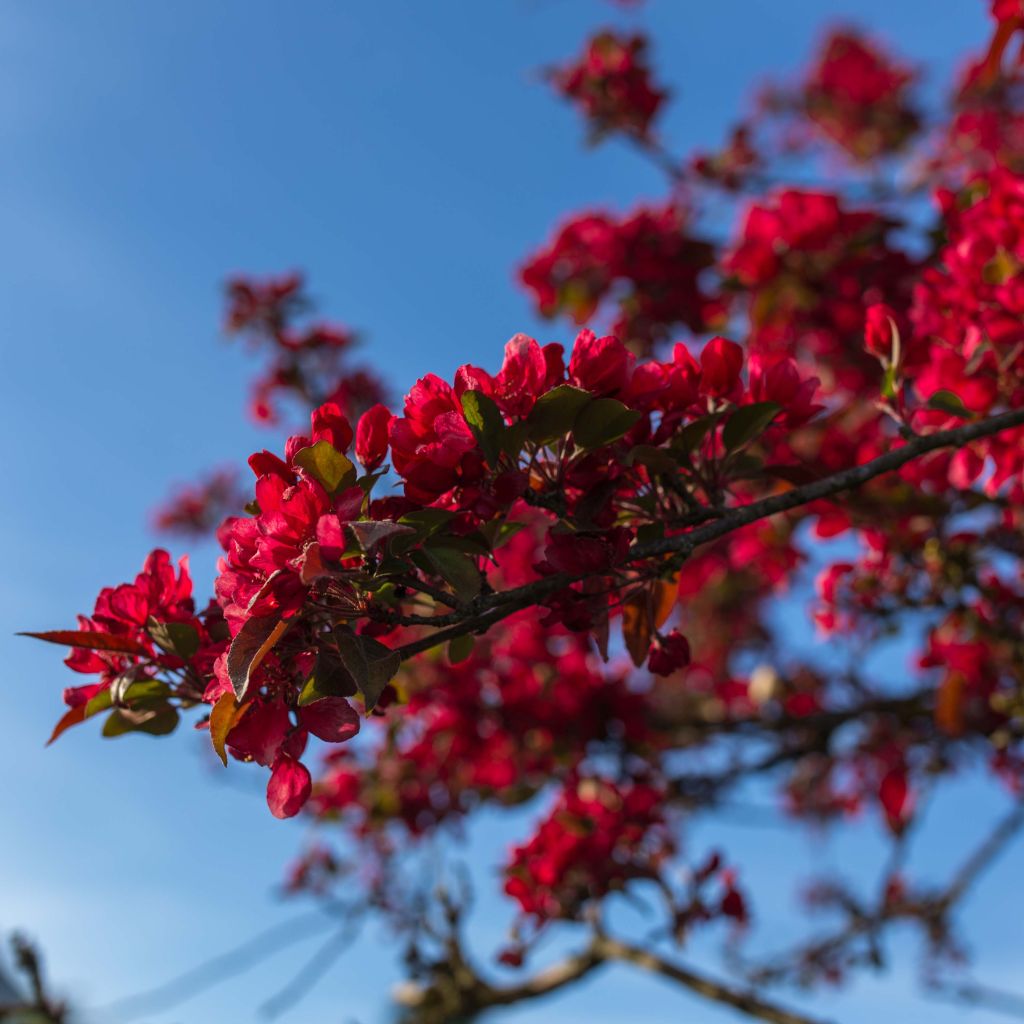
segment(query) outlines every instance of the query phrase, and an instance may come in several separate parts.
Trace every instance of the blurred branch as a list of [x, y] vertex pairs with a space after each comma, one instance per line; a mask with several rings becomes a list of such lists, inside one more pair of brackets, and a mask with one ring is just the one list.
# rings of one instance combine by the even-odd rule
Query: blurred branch
[[705, 999], [731, 1008], [750, 1018], [775, 1024], [822, 1024], [819, 1020], [782, 1007], [761, 997], [748, 987], [733, 986], [671, 961], [652, 952], [609, 937], [598, 929], [585, 949], [561, 960], [519, 983], [503, 986], [494, 985], [482, 978], [465, 953], [459, 934], [459, 909], [448, 905], [450, 930], [443, 943], [442, 955], [427, 965], [422, 982], [411, 981], [397, 990], [396, 999], [402, 1007], [402, 1024], [450, 1024], [453, 1020], [468, 1024], [493, 1007], [514, 1005], [549, 995], [581, 980], [595, 970], [611, 963], [629, 964], [673, 982]]
[[63, 1001], [58, 1000], [48, 993], [43, 974], [40, 953], [24, 936], [16, 935], [11, 938], [15, 967], [24, 978], [30, 993], [28, 1001], [20, 998], [15, 987], [0, 974], [0, 1022], [7, 1024], [65, 1024], [68, 1018], [68, 1009]]
[[[812, 942], [777, 954], [758, 968], [747, 972], [753, 984], [772, 984], [827, 972], [861, 961], [880, 967], [883, 963], [880, 941], [883, 932], [896, 921], [916, 922], [936, 949], [949, 949], [949, 918], [952, 911], [964, 898], [985, 870], [1024, 826], [1024, 799], [1017, 801], [1012, 809], [965, 860], [946, 886], [936, 891], [893, 898], [884, 888], [875, 906], [864, 905], [848, 892], [837, 893], [834, 901], [846, 915], [846, 922], [832, 933]], [[858, 955], [855, 945], [860, 938], [866, 942], [866, 949]]]
[[324, 916], [322, 910], [298, 916], [268, 929], [227, 952], [212, 958], [155, 988], [126, 997], [98, 1011], [98, 1016], [115, 1018], [120, 1021], [130, 1021], [155, 1012], [161, 1012], [175, 1007], [236, 975], [246, 972], [258, 963], [293, 945], [308, 939], [329, 927], [336, 927], [336, 922]]
[[1024, 1019], [1024, 996], [973, 982], [949, 983], [935, 982], [929, 990], [929, 994], [939, 1001], [956, 1003], [975, 1008], [984, 1009], [1015, 1018]]

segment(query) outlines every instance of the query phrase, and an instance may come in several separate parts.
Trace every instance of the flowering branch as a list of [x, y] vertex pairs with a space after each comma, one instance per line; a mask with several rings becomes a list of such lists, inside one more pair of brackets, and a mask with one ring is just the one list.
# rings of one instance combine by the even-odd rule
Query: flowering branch
[[[972, 442], [1024, 424], [1024, 409], [1016, 409], [958, 427], [915, 437], [905, 444], [861, 465], [838, 472], [821, 479], [722, 513], [718, 518], [686, 533], [632, 546], [623, 561], [623, 566], [671, 554], [670, 566], [675, 567], [700, 546], [721, 538], [749, 524], [859, 487], [875, 478], [896, 470], [927, 453], [947, 447], [960, 448]], [[547, 596], [585, 578], [587, 573], [558, 573], [507, 591], [485, 595], [477, 599], [470, 614], [462, 618], [458, 612], [436, 617], [437, 624], [452, 623], [450, 627], [410, 642], [396, 649], [403, 660], [443, 643], [470, 633], [480, 633], [516, 612], [541, 602]], [[663, 562], [656, 571], [664, 573], [667, 567]]]

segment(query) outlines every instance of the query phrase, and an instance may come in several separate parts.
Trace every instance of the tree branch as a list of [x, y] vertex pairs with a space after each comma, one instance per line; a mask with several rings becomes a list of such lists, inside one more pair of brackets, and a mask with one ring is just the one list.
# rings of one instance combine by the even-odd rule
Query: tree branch
[[402, 1000], [406, 1007], [403, 1019], [408, 1024], [436, 1024], [453, 1019], [471, 1021], [492, 1007], [513, 1005], [545, 996], [581, 980], [596, 969], [613, 962], [628, 963], [672, 981], [708, 1000], [729, 1006], [749, 1017], [774, 1024], [824, 1024], [819, 1018], [808, 1017], [765, 1000], [750, 990], [731, 986], [669, 961], [651, 952], [602, 935], [596, 935], [587, 947], [518, 984], [495, 987], [479, 977], [462, 954], [461, 947], [449, 949], [443, 972], [434, 977], [432, 986], [404, 991]]
[[750, 990], [735, 988], [665, 959], [649, 951], [613, 939], [604, 938], [597, 940], [598, 952], [606, 959], [627, 962], [676, 982], [709, 1000], [727, 1005], [750, 1017], [775, 1024], [819, 1024], [819, 1019], [805, 1016], [766, 1001]]
[[[971, 442], [1024, 424], [1023, 407], [955, 428], [915, 437], [900, 448], [895, 448], [868, 462], [772, 496], [724, 511], [720, 517], [687, 532], [632, 546], [622, 565], [629, 565], [669, 555], [682, 562], [697, 548], [762, 519], [859, 487], [875, 478], [896, 470], [924, 454], [946, 447], [961, 447]], [[495, 623], [590, 575], [557, 573], [507, 591], [488, 594], [479, 598], [465, 616], [454, 613], [437, 617], [437, 625], [447, 627], [397, 648], [403, 660], [467, 633], [481, 633]]]

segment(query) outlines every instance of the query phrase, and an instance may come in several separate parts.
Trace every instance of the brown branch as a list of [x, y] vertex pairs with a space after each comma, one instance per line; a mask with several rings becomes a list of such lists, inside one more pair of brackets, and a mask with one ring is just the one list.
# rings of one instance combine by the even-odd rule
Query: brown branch
[[[49, 995], [44, 981], [41, 957], [34, 945], [23, 936], [14, 935], [11, 940], [15, 965], [27, 982], [31, 993], [30, 1000], [21, 1002], [11, 984], [0, 973], [0, 999], [0, 1022], [9, 1021], [13, 1024], [32, 1021], [42, 1024], [65, 1024], [68, 1012], [67, 1005]], [[7, 1001], [9, 995], [13, 997], [13, 1001]]]
[[723, 517], [679, 537], [671, 537], [637, 546], [630, 550], [629, 561], [635, 561], [666, 554], [689, 555], [695, 548], [759, 520], [859, 487], [877, 477], [896, 470], [924, 454], [946, 447], [961, 447], [971, 442], [1024, 424], [1024, 409], [1018, 409], [959, 427], [916, 437], [902, 447], [894, 449], [868, 462], [756, 502], [729, 510]]
[[511, 1005], [524, 1001], [548, 995], [566, 986], [581, 980], [595, 969], [605, 964], [607, 958], [601, 954], [595, 942], [586, 949], [542, 970], [531, 978], [519, 984], [500, 988], [492, 988], [492, 1005]]
[[776, 1024], [818, 1024], [819, 1020], [784, 1008], [763, 999], [751, 990], [734, 987], [667, 960], [647, 950], [635, 947], [612, 939], [603, 938], [598, 940], [598, 951], [605, 959], [627, 962], [680, 984], [708, 1000], [727, 1005], [752, 1018]]
[[711, 804], [729, 787], [754, 775], [761, 775], [815, 753], [827, 754], [834, 734], [846, 724], [873, 716], [893, 716], [906, 725], [920, 718], [931, 719], [933, 691], [924, 690], [910, 695], [890, 698], [877, 697], [847, 707], [799, 717], [753, 717], [720, 721], [683, 723], [680, 730], [692, 729], [696, 726], [708, 726], [719, 736], [728, 734], [741, 735], [747, 748], [763, 731], [777, 741], [777, 745], [759, 757], [731, 763], [712, 773], [678, 775], [669, 782], [669, 794], [692, 808]]
[[[961, 447], [971, 442], [1024, 424], [1023, 407], [958, 427], [920, 436], [868, 462], [778, 494], [724, 511], [719, 518], [685, 533], [642, 544], [634, 544], [623, 561], [625, 566], [670, 555], [673, 563], [682, 562], [697, 548], [755, 522], [859, 487], [875, 478], [896, 470], [924, 454], [946, 447]], [[471, 633], [481, 633], [495, 623], [527, 607], [540, 603], [542, 599], [581, 580], [590, 574], [557, 573], [507, 591], [487, 594], [477, 599], [466, 616], [455, 613], [436, 617], [435, 625], [448, 627], [396, 648], [404, 660], [454, 638]]]
[[400, 1000], [406, 1006], [403, 1020], [411, 1024], [436, 1024], [454, 1019], [470, 1021], [493, 1007], [514, 1005], [551, 994], [584, 978], [596, 969], [614, 962], [631, 964], [682, 986], [707, 1000], [731, 1007], [751, 1018], [773, 1024], [824, 1024], [821, 1020], [786, 1009], [759, 996], [751, 990], [732, 986], [665, 959], [654, 953], [598, 934], [585, 949], [564, 959], [520, 983], [506, 986], [494, 986], [479, 977], [462, 952], [460, 945], [446, 944], [446, 959], [438, 965], [431, 983], [425, 987], [413, 986], [402, 990]]

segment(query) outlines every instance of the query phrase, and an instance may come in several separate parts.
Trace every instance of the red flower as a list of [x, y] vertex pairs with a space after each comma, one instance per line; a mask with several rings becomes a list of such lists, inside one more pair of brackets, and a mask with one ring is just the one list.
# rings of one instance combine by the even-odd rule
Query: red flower
[[912, 806], [911, 795], [905, 768], [899, 766], [885, 774], [879, 785], [878, 797], [886, 816], [888, 826], [895, 834], [902, 832], [910, 816]]
[[742, 348], [736, 343], [720, 337], [715, 337], [705, 345], [700, 356], [701, 368], [700, 390], [702, 394], [723, 398], [732, 396], [739, 388], [744, 359]]
[[707, 295], [701, 283], [701, 273], [715, 261], [712, 246], [688, 232], [688, 213], [676, 203], [661, 206], [644, 206], [620, 218], [601, 211], [584, 213], [569, 220], [559, 229], [550, 245], [533, 255], [520, 271], [521, 281], [533, 295], [540, 314], [550, 317], [565, 313], [579, 325], [587, 324], [609, 298], [615, 307], [611, 331], [622, 341], [646, 350], [658, 341], [667, 340], [673, 328], [680, 324], [698, 332], [724, 319], [723, 301]]
[[899, 329], [896, 312], [886, 303], [875, 303], [867, 308], [865, 316], [865, 348], [875, 356], [890, 361], [893, 355], [894, 341]]
[[393, 418], [389, 410], [382, 404], [377, 404], [368, 409], [359, 419], [356, 430], [356, 456], [369, 473], [376, 470], [385, 459], [388, 447], [388, 433], [390, 424]]
[[353, 432], [347, 418], [340, 407], [335, 403], [325, 403], [312, 411], [311, 417], [311, 426], [312, 430], [311, 439], [313, 443], [323, 440], [331, 444], [337, 451], [342, 453], [346, 452], [353, 439]]
[[267, 788], [267, 803], [274, 816], [281, 819], [295, 816], [303, 807], [310, 796], [312, 785], [310, 773], [302, 763], [284, 754], [274, 762]]
[[594, 36], [579, 61], [552, 73], [552, 80], [561, 93], [576, 103], [589, 122], [595, 137], [614, 131], [646, 137], [655, 116], [666, 99], [666, 92], [654, 86], [646, 59], [647, 40], [640, 35], [622, 36], [606, 31]]
[[574, 916], [583, 904], [625, 884], [632, 879], [657, 877], [661, 862], [673, 848], [661, 812], [663, 795], [656, 787], [640, 782], [620, 786], [604, 779], [570, 779], [548, 817], [540, 824], [530, 841], [514, 849], [506, 869], [505, 892], [519, 903], [523, 912], [543, 922], [553, 918]]
[[241, 760], [251, 760], [267, 768], [275, 763], [283, 745], [293, 730], [287, 706], [281, 699], [254, 701], [228, 735], [227, 742], [234, 756]]
[[610, 336], [598, 338], [592, 331], [584, 330], [577, 336], [572, 352], [568, 368], [569, 382], [582, 389], [600, 395], [614, 395], [628, 390], [636, 358], [617, 338]]
[[366, 368], [354, 367], [348, 362], [356, 337], [349, 329], [337, 325], [316, 323], [301, 327], [295, 324], [295, 318], [307, 312], [312, 304], [303, 292], [304, 281], [300, 274], [291, 274], [283, 277], [260, 280], [244, 277], [233, 278], [227, 285], [229, 303], [225, 328], [232, 333], [242, 333], [251, 347], [265, 350], [270, 356], [270, 362], [253, 384], [250, 411], [259, 422], [274, 423], [279, 418], [279, 399], [290, 396], [308, 407], [332, 402], [354, 417], [385, 397], [385, 390], [376, 375]]
[[153, 514], [153, 525], [158, 530], [193, 536], [204, 536], [210, 534], [228, 515], [237, 513], [245, 503], [240, 487], [236, 470], [232, 468], [213, 471], [196, 484], [180, 486]]
[[920, 118], [908, 102], [907, 91], [915, 76], [911, 70], [899, 65], [859, 34], [849, 31], [835, 31], [826, 39], [821, 56], [806, 82], [803, 96], [808, 115], [827, 136], [858, 160], [869, 160], [901, 148], [920, 126]]
[[404, 407], [404, 418], [394, 417], [389, 425], [389, 437], [395, 469], [404, 477], [406, 493], [412, 499], [429, 503], [461, 483], [473, 483], [482, 476], [483, 462], [474, 437], [464, 418], [461, 406], [453, 388], [435, 375], [431, 374], [417, 381], [406, 397]]
[[650, 647], [648, 659], [648, 668], [652, 673], [662, 676], [667, 676], [678, 670], [686, 667], [690, 663], [691, 655], [689, 642], [677, 629], [673, 629], [667, 636], [661, 637]]

